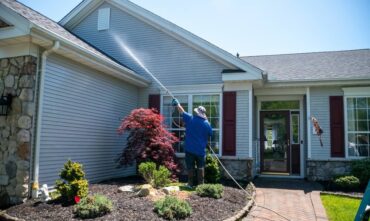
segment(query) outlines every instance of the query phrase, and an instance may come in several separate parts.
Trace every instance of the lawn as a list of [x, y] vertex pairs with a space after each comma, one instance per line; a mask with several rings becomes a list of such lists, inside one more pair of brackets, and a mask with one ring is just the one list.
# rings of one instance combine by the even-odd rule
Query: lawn
[[357, 199], [348, 197], [331, 195], [321, 195], [321, 199], [324, 206], [325, 207], [328, 218], [331, 221], [349, 221], [354, 220], [356, 214], [361, 202], [361, 199]]

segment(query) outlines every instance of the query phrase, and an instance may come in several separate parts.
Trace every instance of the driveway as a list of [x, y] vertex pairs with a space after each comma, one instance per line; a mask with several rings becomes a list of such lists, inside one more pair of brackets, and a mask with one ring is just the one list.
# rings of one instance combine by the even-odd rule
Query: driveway
[[[306, 180], [285, 179], [259, 178], [254, 181], [256, 188], [256, 200], [257, 204], [268, 208], [284, 216], [290, 220], [299, 221], [328, 221], [326, 214], [320, 198], [320, 193], [321, 187], [318, 183], [305, 181]], [[255, 206], [243, 221], [285, 221], [288, 220], [267, 209]]]

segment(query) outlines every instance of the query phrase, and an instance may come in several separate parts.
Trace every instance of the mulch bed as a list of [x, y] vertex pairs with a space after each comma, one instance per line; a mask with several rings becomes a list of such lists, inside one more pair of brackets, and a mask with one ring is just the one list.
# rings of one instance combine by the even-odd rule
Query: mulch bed
[[[145, 197], [137, 197], [132, 193], [120, 193], [117, 191], [119, 186], [130, 184], [138, 184], [136, 178], [127, 178], [125, 179], [113, 180], [104, 182], [99, 184], [91, 184], [89, 188], [90, 194], [94, 194], [98, 193], [103, 194], [113, 201], [114, 209], [112, 212], [102, 217], [96, 218], [93, 220], [152, 220], [163, 220], [153, 211], [154, 203]], [[234, 215], [247, 204], [247, 197], [241, 190], [233, 187], [225, 187], [224, 197], [220, 199], [204, 198], [192, 194], [187, 201], [191, 204], [193, 211], [192, 215], [184, 220], [224, 220]], [[7, 214], [19, 218], [27, 220], [80, 220], [73, 213], [73, 206], [63, 206], [59, 203], [55, 202], [46, 203], [36, 203], [32, 199], [25, 203], [7, 209]]]

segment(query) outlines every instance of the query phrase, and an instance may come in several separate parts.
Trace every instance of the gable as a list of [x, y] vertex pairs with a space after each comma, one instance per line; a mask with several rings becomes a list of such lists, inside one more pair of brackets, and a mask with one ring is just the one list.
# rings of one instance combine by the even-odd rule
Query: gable
[[[221, 74], [222, 70], [230, 68], [209, 57], [180, 41], [129, 14], [110, 4], [104, 3], [97, 8], [81, 21], [72, 31], [75, 34], [104, 52], [122, 64], [143, 75], [147, 73], [130, 55], [123, 47], [128, 47], [137, 58], [164, 83], [168, 85], [191, 84], [209, 84], [222, 82]], [[110, 8], [110, 28], [99, 32], [97, 27], [98, 23], [99, 9]]]

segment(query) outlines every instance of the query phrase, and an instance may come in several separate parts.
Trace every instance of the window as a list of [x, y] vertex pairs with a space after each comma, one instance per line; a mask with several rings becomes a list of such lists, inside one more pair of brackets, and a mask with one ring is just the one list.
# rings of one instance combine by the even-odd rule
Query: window
[[363, 97], [346, 97], [347, 127], [346, 136], [347, 136], [348, 152], [349, 157], [370, 157], [370, 145], [369, 141], [370, 135], [370, 97]]
[[300, 109], [300, 101], [298, 100], [296, 101], [262, 101], [261, 104], [261, 110], [285, 110], [296, 109]]
[[[214, 95], [181, 95], [176, 97], [179, 101], [185, 110], [189, 113], [195, 114], [193, 109], [201, 105], [205, 107], [207, 111], [207, 116], [210, 123], [213, 129], [213, 135], [209, 142], [211, 146], [216, 153], [220, 153], [220, 120], [221, 122], [220, 113], [220, 97], [219, 93]], [[165, 118], [165, 123], [168, 127], [169, 131], [175, 134], [180, 140], [179, 142], [174, 145], [174, 148], [177, 153], [183, 153], [185, 146], [185, 126], [179, 113], [176, 108], [172, 107], [171, 103], [173, 99], [169, 96], [163, 96], [162, 101], [163, 102], [162, 109], [162, 113]]]

